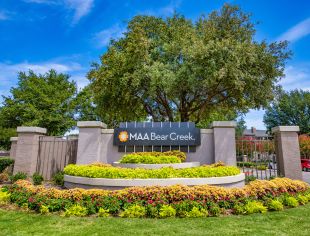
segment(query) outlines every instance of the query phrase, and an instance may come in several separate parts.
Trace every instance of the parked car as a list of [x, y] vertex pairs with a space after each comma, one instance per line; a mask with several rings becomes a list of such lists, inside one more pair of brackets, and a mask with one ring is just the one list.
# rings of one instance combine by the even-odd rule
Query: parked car
[[307, 171], [310, 170], [310, 159], [301, 159], [301, 166], [303, 171]]

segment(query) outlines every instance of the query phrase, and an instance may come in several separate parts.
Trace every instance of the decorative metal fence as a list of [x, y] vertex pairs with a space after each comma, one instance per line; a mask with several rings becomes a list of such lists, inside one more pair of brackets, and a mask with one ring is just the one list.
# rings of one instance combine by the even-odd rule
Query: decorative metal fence
[[275, 150], [275, 145], [274, 140], [260, 140], [249, 137], [241, 137], [236, 139], [236, 151], [237, 163], [238, 167], [242, 169], [245, 174], [247, 179], [268, 179], [273, 178], [280, 175], [277, 166]]
[[42, 136], [39, 140], [39, 149], [37, 163], [37, 172], [41, 174], [47, 180], [51, 179], [54, 174], [59, 171], [62, 171], [66, 165], [76, 163], [78, 139], [74, 138], [66, 137]]

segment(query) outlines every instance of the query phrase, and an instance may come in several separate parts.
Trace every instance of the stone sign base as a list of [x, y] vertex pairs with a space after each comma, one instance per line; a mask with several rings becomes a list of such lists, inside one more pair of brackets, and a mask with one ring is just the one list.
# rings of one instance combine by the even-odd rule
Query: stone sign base
[[67, 188], [101, 189], [115, 190], [120, 189], [137, 186], [169, 186], [178, 184], [191, 186], [200, 185], [210, 185], [221, 186], [230, 188], [235, 187], [243, 187], [245, 184], [245, 174], [241, 172], [241, 174], [233, 176], [218, 177], [202, 178], [177, 178], [155, 179], [119, 179], [97, 178], [91, 178], [74, 176], [64, 175], [64, 186]]

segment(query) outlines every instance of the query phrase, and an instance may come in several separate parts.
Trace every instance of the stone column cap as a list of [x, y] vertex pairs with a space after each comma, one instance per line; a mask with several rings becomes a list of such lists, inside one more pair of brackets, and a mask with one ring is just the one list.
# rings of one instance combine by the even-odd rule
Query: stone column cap
[[46, 134], [47, 132], [46, 128], [36, 127], [23, 126], [19, 126], [18, 128], [17, 126], [17, 133], [33, 133]]
[[271, 129], [272, 133], [281, 132], [296, 132], [300, 131], [299, 126], [278, 126]]
[[10, 139], [11, 143], [13, 141], [18, 141], [18, 137], [11, 137]]
[[218, 127], [223, 128], [233, 128], [237, 126], [237, 122], [235, 121], [213, 121], [210, 126], [212, 128]]
[[107, 128], [107, 125], [104, 123], [100, 121], [78, 121], [77, 124], [78, 127], [81, 128]]

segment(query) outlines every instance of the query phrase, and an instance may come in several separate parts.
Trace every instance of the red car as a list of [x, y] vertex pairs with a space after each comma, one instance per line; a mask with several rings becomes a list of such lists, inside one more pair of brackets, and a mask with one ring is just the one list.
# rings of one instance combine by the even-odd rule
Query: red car
[[310, 159], [301, 159], [301, 166], [303, 171], [307, 171], [310, 170]]

